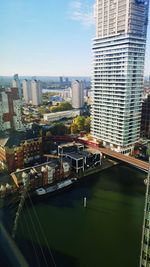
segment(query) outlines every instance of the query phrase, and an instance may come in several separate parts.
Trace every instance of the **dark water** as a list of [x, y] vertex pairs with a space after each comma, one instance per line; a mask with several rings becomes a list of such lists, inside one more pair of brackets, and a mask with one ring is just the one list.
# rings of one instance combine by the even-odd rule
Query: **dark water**
[[[129, 167], [123, 165], [121, 166], [116, 166], [110, 169], [83, 179], [70, 190], [62, 193], [56, 196], [53, 196], [41, 203], [37, 203], [34, 210], [31, 204], [27, 203], [21, 217], [17, 237], [17, 241], [24, 254], [32, 267], [41, 266], [78, 267], [138, 267], [143, 216], [144, 202], [144, 196], [145, 188], [143, 182], [145, 175], [142, 173]], [[87, 208], [83, 208], [83, 198], [87, 196]], [[50, 258], [49, 248], [50, 246], [54, 261]], [[40, 228], [38, 219], [39, 217], [42, 230]], [[38, 217], [38, 218], [35, 216], [35, 210]], [[44, 231], [45, 237], [42, 235]]]

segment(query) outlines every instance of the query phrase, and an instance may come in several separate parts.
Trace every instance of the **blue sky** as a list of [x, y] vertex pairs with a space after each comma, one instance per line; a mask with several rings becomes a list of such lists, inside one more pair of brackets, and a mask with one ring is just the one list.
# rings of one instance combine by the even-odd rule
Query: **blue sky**
[[[92, 54], [91, 52], [92, 40], [95, 36], [95, 28], [92, 11], [95, 0], [61, 0], [57, 1], [53, 0], [0, 0], [0, 34], [1, 38], [0, 47], [0, 75], [12, 75], [17, 72], [20, 75], [37, 75], [58, 76], [62, 75], [69, 76], [87, 76], [91, 74], [91, 62]], [[150, 74], [150, 26], [148, 32], [148, 37], [146, 58], [145, 75]]]

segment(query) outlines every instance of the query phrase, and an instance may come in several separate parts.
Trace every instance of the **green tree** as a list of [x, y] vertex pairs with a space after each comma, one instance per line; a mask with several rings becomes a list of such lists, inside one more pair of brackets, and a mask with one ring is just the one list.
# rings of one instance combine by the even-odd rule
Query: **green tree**
[[78, 133], [79, 131], [78, 132], [78, 128], [77, 124], [73, 123], [71, 125], [71, 133], [74, 134]]
[[90, 128], [91, 118], [89, 117], [88, 116], [85, 120], [84, 126], [84, 130], [87, 132], [90, 132]]
[[57, 112], [61, 111], [70, 110], [72, 109], [72, 105], [68, 102], [62, 102], [60, 103], [56, 106], [50, 108], [50, 111], [53, 112]]
[[78, 116], [73, 120], [73, 121], [71, 125], [71, 132], [73, 133], [77, 133], [81, 131], [85, 131], [88, 132], [90, 131], [90, 117]]
[[83, 131], [84, 130], [85, 118], [86, 117], [81, 116], [77, 116], [73, 121], [73, 123], [77, 125], [79, 131]]
[[38, 111], [41, 115], [42, 114], [46, 113], [46, 108], [44, 106], [40, 106], [38, 109]]
[[52, 126], [51, 131], [52, 135], [63, 135], [68, 133], [68, 128], [62, 123], [55, 123], [53, 127]]

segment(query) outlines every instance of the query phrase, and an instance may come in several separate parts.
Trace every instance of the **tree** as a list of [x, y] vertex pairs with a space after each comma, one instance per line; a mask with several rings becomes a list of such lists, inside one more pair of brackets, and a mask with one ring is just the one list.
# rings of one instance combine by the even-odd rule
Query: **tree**
[[86, 118], [82, 116], [78, 116], [74, 119], [73, 123], [77, 125], [78, 129], [78, 131], [83, 131], [84, 129], [85, 119]]
[[52, 135], [63, 135], [68, 133], [68, 128], [62, 123], [55, 123], [53, 127], [52, 126], [51, 131]]
[[61, 111], [70, 110], [72, 109], [72, 105], [68, 102], [62, 102], [60, 103], [56, 106], [50, 108], [50, 111], [53, 112], [57, 112]]
[[90, 132], [90, 127], [91, 119], [92, 118], [88, 117], [85, 119], [84, 130], [86, 130], [86, 132]]
[[38, 111], [41, 115], [42, 114], [46, 113], [46, 108], [44, 106], [40, 106], [38, 109]]
[[52, 131], [47, 131], [46, 133], [46, 137], [50, 137], [52, 135], [51, 132]]
[[90, 121], [91, 121], [90, 117], [78, 116], [73, 120], [73, 121], [71, 125], [71, 132], [73, 133], [77, 133], [81, 131], [84, 131], [89, 132], [90, 130]]
[[71, 133], [74, 134], [78, 133], [78, 128], [77, 124], [73, 123], [71, 125]]

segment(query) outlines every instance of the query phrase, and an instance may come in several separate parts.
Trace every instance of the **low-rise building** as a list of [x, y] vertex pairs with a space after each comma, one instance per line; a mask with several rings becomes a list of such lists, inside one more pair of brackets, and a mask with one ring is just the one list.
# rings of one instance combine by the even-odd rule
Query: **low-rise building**
[[42, 137], [39, 137], [35, 135], [32, 131], [27, 131], [29, 132], [12, 133], [8, 136], [1, 137], [0, 140], [0, 163], [1, 167], [5, 168], [5, 167], [11, 172], [16, 170], [17, 169], [23, 169], [24, 167], [41, 161], [42, 153]]
[[60, 144], [58, 147], [58, 155], [65, 155], [67, 153], [75, 152], [75, 153], [83, 151], [84, 147], [84, 145], [80, 143], [75, 142], [72, 142], [68, 143]]
[[86, 169], [94, 167], [98, 165], [101, 165], [101, 160], [102, 156], [100, 152], [94, 149], [86, 149], [78, 153], [66, 153], [65, 157], [69, 159], [70, 159], [71, 166], [76, 173], [79, 173], [85, 170]]
[[94, 167], [94, 166], [99, 164], [100, 166], [101, 162], [102, 155], [98, 150], [94, 149], [85, 149], [83, 144], [74, 142], [69, 143], [58, 145], [58, 155], [65, 157], [70, 160], [70, 163], [73, 170], [77, 173], [78, 173], [81, 171], [83, 171], [88, 168]]
[[80, 110], [68, 110], [66, 111], [57, 112], [51, 113], [47, 113], [43, 114], [43, 117], [44, 121], [50, 122], [57, 121], [58, 121], [65, 118], [74, 118], [79, 115], [80, 115]]
[[71, 168], [69, 163], [65, 159], [62, 161], [58, 160], [53, 161], [41, 164], [38, 165], [30, 168], [26, 168], [15, 172], [11, 174], [14, 181], [17, 185], [21, 185], [23, 183], [23, 179], [28, 179], [29, 181], [29, 190], [33, 190], [37, 188], [42, 186], [46, 186], [55, 182], [63, 180], [69, 177]]

